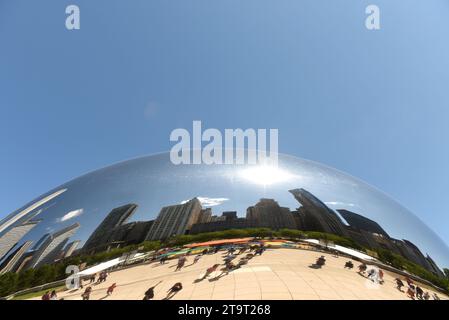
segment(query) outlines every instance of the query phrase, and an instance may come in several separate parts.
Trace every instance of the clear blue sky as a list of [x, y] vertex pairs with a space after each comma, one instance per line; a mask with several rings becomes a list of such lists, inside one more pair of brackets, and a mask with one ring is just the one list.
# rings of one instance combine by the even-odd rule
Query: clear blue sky
[[[206, 127], [223, 128], [279, 128], [281, 152], [315, 160], [352, 174], [383, 190], [411, 210], [449, 243], [449, 215], [446, 203], [449, 191], [449, 18], [448, 0], [406, 1], [230, 0], [117, 1], [47, 0], [36, 1], [0, 0], [0, 218], [54, 187], [88, 171], [130, 158], [170, 149], [169, 133], [176, 127], [190, 128], [193, 120], [202, 120]], [[381, 8], [381, 31], [369, 31], [364, 27], [365, 7], [373, 2]], [[76, 3], [81, 8], [81, 31], [65, 30], [65, 6]]]

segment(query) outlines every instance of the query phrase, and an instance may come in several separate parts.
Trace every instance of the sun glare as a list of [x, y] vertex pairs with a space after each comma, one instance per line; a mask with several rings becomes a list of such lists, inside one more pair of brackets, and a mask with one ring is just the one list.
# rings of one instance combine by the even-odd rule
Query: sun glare
[[241, 177], [250, 182], [260, 185], [265, 186], [274, 184], [288, 181], [294, 177], [292, 174], [275, 166], [269, 166], [264, 165], [260, 166], [256, 166], [243, 169], [240, 173]]

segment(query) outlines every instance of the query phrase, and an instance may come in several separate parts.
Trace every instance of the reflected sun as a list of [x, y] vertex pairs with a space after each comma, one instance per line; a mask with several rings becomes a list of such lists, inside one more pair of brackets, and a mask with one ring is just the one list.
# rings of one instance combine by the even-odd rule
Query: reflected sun
[[291, 180], [295, 176], [287, 171], [283, 170], [276, 166], [259, 165], [243, 169], [239, 173], [240, 177], [241, 177], [248, 181], [259, 185], [266, 186]]

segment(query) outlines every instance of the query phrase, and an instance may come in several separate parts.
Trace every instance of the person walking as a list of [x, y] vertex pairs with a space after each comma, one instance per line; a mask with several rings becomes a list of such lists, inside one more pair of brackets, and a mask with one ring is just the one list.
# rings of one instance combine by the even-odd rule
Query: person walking
[[116, 283], [113, 283], [112, 285], [108, 287], [107, 291], [107, 295], [110, 296], [113, 292], [116, 287]]
[[83, 294], [81, 296], [83, 300], [88, 300], [90, 299], [90, 295], [92, 291], [92, 287], [88, 286], [85, 290]]
[[161, 255], [160, 262], [161, 265], [165, 264], [166, 260], [167, 262], [167, 255], [163, 255], [162, 257]]
[[384, 283], [384, 278], [383, 280], [384, 274], [384, 272], [380, 269], [379, 268], [378, 275], [379, 283], [382, 284]]
[[423, 300], [423, 296], [424, 292], [419, 286], [416, 286], [416, 297], [421, 300]]
[[55, 290], [53, 290], [50, 295], [50, 300], [58, 300], [57, 294]]
[[163, 281], [159, 281], [157, 284], [147, 289], [144, 296], [143, 300], [152, 300], [154, 297], [154, 289]]
[[174, 284], [167, 292], [168, 293], [165, 299], [163, 300], [169, 300], [175, 296], [178, 292], [182, 290], [183, 286], [182, 287], [182, 283], [178, 282]]
[[213, 266], [207, 269], [205, 273], [199, 280], [203, 280], [205, 279], [214, 272], [215, 272], [220, 265], [218, 264], [214, 264]]
[[375, 269], [373, 268], [369, 270], [368, 271], [367, 277], [373, 282], [377, 282], [377, 273]]
[[45, 293], [41, 298], [41, 300], [50, 300], [50, 294], [48, 290], [46, 293], [45, 291]]
[[317, 260], [315, 264], [316, 264], [316, 266], [320, 267], [320, 268], [325, 265], [326, 260], [324, 256], [322, 256], [324, 255], [320, 256]]
[[200, 260], [201, 256], [202, 255], [196, 255], [194, 259], [193, 264], [195, 264]]
[[414, 286], [412, 285], [410, 285], [407, 290], [407, 294], [409, 297], [410, 298], [413, 300], [415, 300], [415, 292], [416, 290]]
[[367, 269], [367, 265], [364, 263], [360, 264], [358, 267], [358, 271], [359, 269], [358, 273], [362, 275]]
[[176, 268], [175, 271], [177, 271], [181, 270], [187, 260], [187, 259], [184, 255], [182, 256], [178, 259], [178, 263]]
[[402, 292], [402, 287], [404, 287], [404, 284], [401, 279], [397, 278], [395, 278], [396, 286], [397, 289]]

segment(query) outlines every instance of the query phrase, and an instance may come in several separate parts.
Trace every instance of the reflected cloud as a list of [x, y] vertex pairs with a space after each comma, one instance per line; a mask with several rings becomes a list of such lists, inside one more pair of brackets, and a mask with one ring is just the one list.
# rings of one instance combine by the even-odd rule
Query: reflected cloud
[[72, 219], [81, 215], [84, 211], [85, 210], [81, 208], [81, 209], [74, 210], [69, 212], [62, 217], [57, 219], [57, 222], [64, 222], [68, 220]]
[[[197, 198], [201, 203], [202, 206], [208, 207], [217, 206], [223, 204], [224, 202], [230, 200], [227, 198], [219, 198], [201, 197], [197, 197]], [[183, 204], [191, 200], [189, 199], [190, 200], [185, 200], [180, 203]]]
[[328, 201], [330, 202], [325, 202], [326, 205], [333, 206], [350, 207], [357, 207], [359, 206], [353, 203], [348, 203], [336, 201]]

